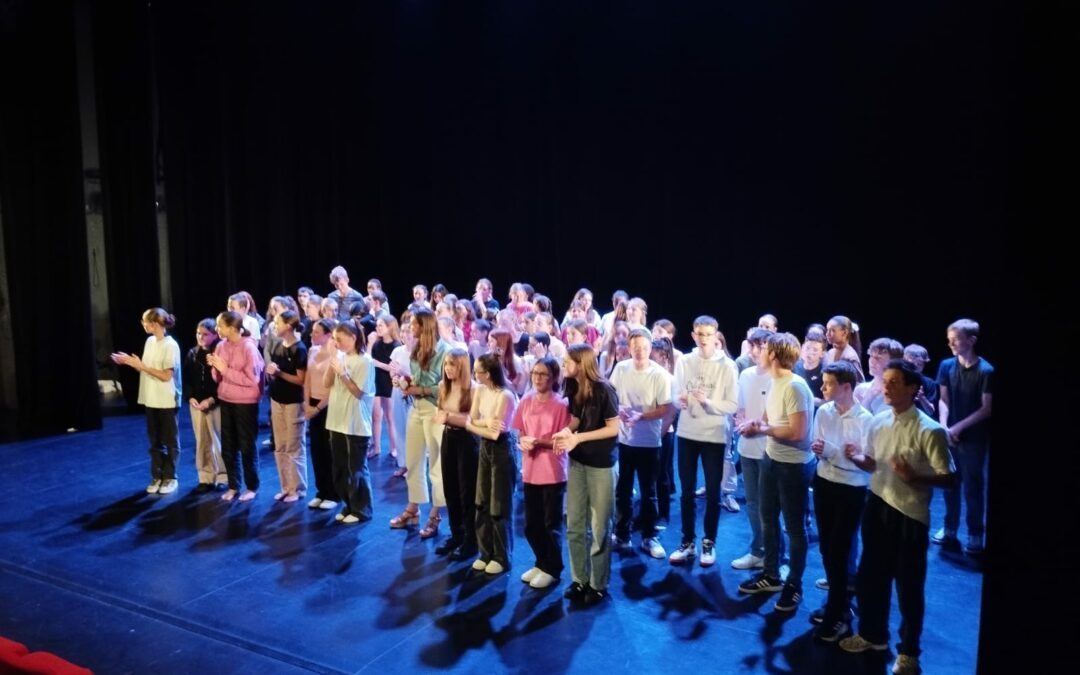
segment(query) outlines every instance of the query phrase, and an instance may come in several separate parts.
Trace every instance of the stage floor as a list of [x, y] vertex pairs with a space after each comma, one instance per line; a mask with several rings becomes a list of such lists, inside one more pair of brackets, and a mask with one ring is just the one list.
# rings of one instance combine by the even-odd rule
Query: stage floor
[[[270, 448], [261, 448], [262, 490], [252, 504], [222, 503], [216, 493], [197, 495], [191, 430], [186, 411], [181, 416], [180, 490], [169, 497], [145, 494], [149, 470], [142, 416], [106, 417], [104, 430], [0, 445], [0, 467], [6, 488], [0, 494], [0, 635], [104, 673], [329, 673], [446, 671], [496, 673], [630, 672], [737, 673], [884, 673], [892, 656], [850, 655], [812, 640], [809, 615], [826, 597], [813, 583], [824, 575], [816, 540], [812, 541], [804, 583], [804, 603], [791, 615], [772, 610], [776, 596], [740, 596], [736, 587], [748, 574], [731, 568], [728, 561], [745, 553], [750, 534], [745, 513], [722, 513], [715, 568], [675, 567], [639, 551], [614, 555], [610, 599], [594, 609], [572, 610], [562, 598], [569, 571], [558, 586], [536, 591], [517, 579], [533, 562], [524, 534], [520, 494], [516, 495], [514, 561], [510, 573], [491, 578], [433, 554], [440, 537], [422, 542], [414, 530], [390, 530], [386, 522], [406, 505], [405, 481], [390, 476], [395, 466], [387, 451], [372, 464], [376, 519], [359, 527], [335, 524], [331, 513], [272, 501], [279, 484]], [[931, 545], [922, 662], [925, 673], [974, 673], [983, 580], [975, 560]], [[660, 536], [669, 552], [679, 545], [678, 498], [672, 505], [672, 526]], [[933, 530], [940, 526], [945, 508], [938, 493], [932, 507]], [[894, 649], [899, 618], [894, 599], [892, 623]]]

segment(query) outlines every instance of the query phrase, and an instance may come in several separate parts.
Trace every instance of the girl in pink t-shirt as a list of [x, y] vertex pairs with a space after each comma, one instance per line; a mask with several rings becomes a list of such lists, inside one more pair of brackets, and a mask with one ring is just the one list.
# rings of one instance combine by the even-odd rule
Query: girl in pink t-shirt
[[548, 356], [535, 362], [530, 372], [533, 390], [523, 398], [515, 411], [511, 427], [519, 432], [519, 443], [523, 456], [524, 502], [525, 506], [525, 535], [536, 556], [536, 564], [520, 578], [534, 588], [545, 588], [557, 580], [563, 568], [561, 546], [563, 519], [563, 500], [566, 488], [568, 461], [566, 454], [553, 449], [551, 436], [571, 423], [567, 402], [558, 395], [560, 368], [555, 358]]

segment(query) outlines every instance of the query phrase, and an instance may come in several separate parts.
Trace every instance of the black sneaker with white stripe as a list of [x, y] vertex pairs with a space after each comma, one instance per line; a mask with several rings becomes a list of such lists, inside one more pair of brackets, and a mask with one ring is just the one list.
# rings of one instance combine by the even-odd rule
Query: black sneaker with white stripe
[[819, 625], [814, 631], [814, 637], [823, 642], [831, 644], [837, 642], [850, 632], [849, 624], [842, 620], [834, 622], [831, 626]]
[[784, 588], [783, 584], [780, 579], [768, 576], [763, 573], [755, 576], [739, 585], [739, 591], [746, 594], [767, 593], [771, 593], [779, 591]]
[[778, 611], [789, 612], [795, 611], [801, 602], [802, 598], [801, 589], [797, 588], [791, 584], [784, 584], [780, 597], [773, 607]]

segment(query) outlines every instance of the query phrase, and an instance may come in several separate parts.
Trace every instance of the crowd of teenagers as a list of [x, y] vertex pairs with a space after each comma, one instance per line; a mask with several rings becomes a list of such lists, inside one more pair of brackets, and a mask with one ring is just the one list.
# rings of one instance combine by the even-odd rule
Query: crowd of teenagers
[[[334, 520], [346, 525], [373, 519], [369, 459], [380, 454], [384, 429], [409, 497], [390, 528], [419, 528], [420, 538], [437, 537], [445, 512], [449, 533], [434, 551], [494, 576], [511, 568], [513, 494], [522, 486], [526, 538], [536, 559], [520, 580], [543, 589], [562, 579], [564, 537], [571, 571], [565, 598], [587, 608], [607, 598], [613, 550], [628, 549], [635, 531], [647, 555], [677, 565], [714, 566], [721, 509], [747, 512], [751, 534], [746, 553], [729, 564], [754, 575], [738, 586], [742, 594], [779, 593], [774, 610], [792, 613], [802, 601], [809, 528], [816, 521], [828, 595], [824, 606], [811, 613], [816, 638], [851, 652], [889, 650], [888, 618], [894, 582], [902, 618], [893, 673], [918, 673], [929, 543], [959, 546], [961, 500], [966, 508], [965, 552], [978, 555], [984, 548], [984, 468], [988, 450], [993, 367], [975, 353], [980, 327], [971, 319], [956, 320], [945, 332], [953, 356], [940, 364], [936, 380], [921, 373], [930, 358], [925, 348], [883, 337], [870, 342], [864, 372], [858, 327], [842, 315], [808, 328], [803, 339], [778, 330], [776, 317], [767, 314], [750, 330], [733, 359], [716, 319], [703, 314], [692, 322], [693, 351], [683, 354], [672, 346], [677, 327], [663, 318], [648, 327], [646, 301], [617, 290], [609, 313], [600, 315], [587, 288], [577, 292], [561, 322], [552, 313], [552, 301], [521, 282], [512, 285], [505, 308], [492, 297], [492, 284], [481, 278], [471, 299], [459, 299], [441, 285], [413, 287], [412, 301], [397, 319], [377, 278], [368, 282], [366, 295], [354, 290], [343, 267], [330, 272], [333, 290], [323, 298], [303, 286], [296, 296], [274, 296], [264, 320], [246, 291], [229, 296], [227, 310], [196, 324], [196, 345], [184, 355], [168, 332], [176, 320], [162, 308], [147, 309], [141, 320], [148, 337], [141, 356], [117, 351], [112, 360], [140, 371], [139, 403], [145, 406], [151, 463], [150, 493], [165, 495], [177, 491], [178, 409], [186, 401], [196, 441], [197, 492], [219, 491], [222, 501], [251, 501], [260, 489], [257, 437], [260, 400], [270, 394], [271, 438], [280, 487], [273, 499], [288, 503], [309, 497], [309, 452], [315, 489], [307, 507], [336, 512]], [[681, 508], [681, 539], [670, 554], [659, 541], [677, 491]], [[945, 526], [931, 536], [929, 506], [933, 487], [945, 489]], [[735, 498], [741, 468], [746, 509]], [[700, 546], [696, 499], [704, 501]]]

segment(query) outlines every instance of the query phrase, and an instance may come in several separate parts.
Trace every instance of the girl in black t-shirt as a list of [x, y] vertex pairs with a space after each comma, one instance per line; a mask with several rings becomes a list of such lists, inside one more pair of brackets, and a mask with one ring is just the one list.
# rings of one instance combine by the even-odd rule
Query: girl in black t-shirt
[[368, 458], [377, 457], [381, 451], [381, 431], [384, 418], [386, 420], [390, 439], [390, 457], [398, 457], [398, 437], [393, 420], [393, 386], [390, 368], [390, 357], [394, 350], [401, 345], [399, 326], [397, 320], [388, 314], [376, 320], [375, 335], [370, 351], [372, 364], [375, 368], [375, 395], [373, 413], [373, 442]]
[[573, 582], [564, 594], [566, 599], [588, 606], [598, 604], [606, 596], [610, 570], [612, 513], [614, 509], [614, 469], [618, 428], [617, 396], [610, 384], [599, 375], [595, 350], [589, 345], [579, 344], [568, 347], [564, 362], [565, 392], [570, 408], [571, 424], [553, 436], [555, 452], [570, 452], [570, 461], [567, 489], [567, 539]]
[[305, 495], [307, 486], [306, 421], [303, 408], [304, 398], [304, 381], [307, 365], [307, 348], [299, 339], [298, 332], [300, 325], [298, 312], [291, 310], [276, 313], [271, 329], [277, 339], [271, 342], [269, 348], [270, 361], [265, 370], [270, 382], [271, 416], [275, 446], [275, 457], [282, 489], [273, 498], [285, 502], [295, 502]]

